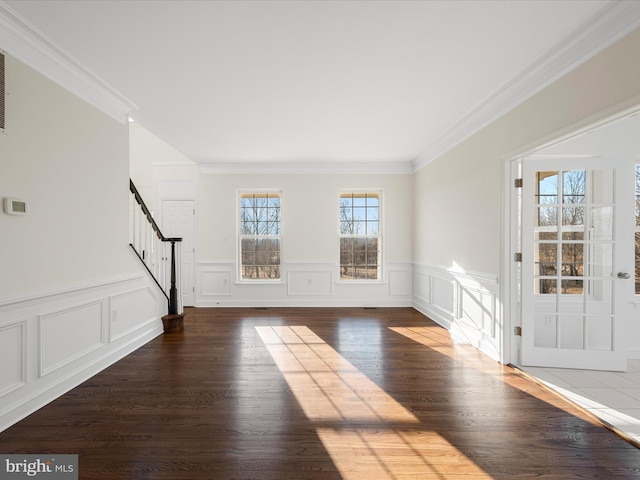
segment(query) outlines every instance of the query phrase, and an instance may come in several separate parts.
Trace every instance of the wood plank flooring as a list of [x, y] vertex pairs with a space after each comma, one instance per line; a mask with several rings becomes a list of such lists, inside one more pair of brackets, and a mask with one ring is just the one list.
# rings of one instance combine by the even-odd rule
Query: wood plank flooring
[[468, 346], [453, 344], [447, 332], [411, 308], [351, 309], [272, 308], [266, 309], [187, 309], [184, 333], [173, 333], [158, 338], [14, 426], [0, 433], [0, 453], [78, 453], [81, 479], [137, 479], [384, 480], [567, 478], [640, 479], [640, 450], [594, 422], [590, 417], [507, 367], [501, 366]]

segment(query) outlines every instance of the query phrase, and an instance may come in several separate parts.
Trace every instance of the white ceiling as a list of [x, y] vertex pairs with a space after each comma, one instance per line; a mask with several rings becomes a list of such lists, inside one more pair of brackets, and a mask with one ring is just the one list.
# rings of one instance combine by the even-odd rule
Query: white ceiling
[[539, 89], [624, 33], [619, 26], [603, 35], [602, 18], [630, 16], [621, 12], [619, 3], [606, 0], [389, 1], [108, 1], [8, 0], [3, 6], [43, 38], [137, 106], [130, 114], [133, 119], [196, 162], [213, 166], [318, 165], [378, 165], [415, 169]]

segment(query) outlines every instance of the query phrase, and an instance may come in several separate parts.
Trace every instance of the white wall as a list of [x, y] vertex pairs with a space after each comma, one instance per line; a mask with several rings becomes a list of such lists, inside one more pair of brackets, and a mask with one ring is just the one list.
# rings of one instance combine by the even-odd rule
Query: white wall
[[66, 285], [130, 271], [132, 267], [127, 249], [128, 229], [128, 130], [126, 126], [101, 113], [7, 54], [6, 59], [6, 130], [0, 137], [0, 197], [15, 196], [28, 201], [29, 214], [21, 217], [0, 214], [0, 230], [2, 234], [0, 257], [3, 272], [12, 273], [0, 275], [0, 297]]
[[[414, 258], [417, 268], [437, 273], [437, 277], [450, 278], [451, 271], [464, 272], [481, 284], [491, 278], [500, 278], [503, 258], [502, 232], [503, 171], [506, 161], [544, 141], [548, 141], [640, 102], [640, 29], [636, 31], [576, 69], [425, 167], [415, 174], [415, 222]], [[467, 331], [469, 336], [477, 335], [479, 330], [469, 330], [462, 319], [460, 302], [464, 288], [459, 282], [455, 282], [456, 308], [451, 312], [442, 315], [434, 305], [450, 303], [447, 292], [429, 297], [428, 276], [420, 280], [425, 292], [415, 294], [428, 300], [416, 304], [435, 318]], [[501, 339], [496, 337], [492, 340], [496, 349], [501, 349]], [[493, 321], [499, 327], [502, 323], [498, 310]], [[505, 298], [498, 297], [498, 302], [501, 306]], [[634, 343], [640, 344], [640, 339], [634, 339]]]
[[[412, 292], [411, 280], [412, 220], [413, 189], [411, 175], [328, 175], [320, 174], [258, 175], [206, 174], [200, 176], [198, 187], [198, 206], [197, 210], [198, 238], [196, 250], [198, 258], [197, 301], [199, 305], [248, 305], [310, 305], [325, 306], [348, 305], [410, 305]], [[236, 254], [237, 248], [237, 190], [271, 188], [282, 191], [282, 241], [283, 283], [279, 285], [244, 285], [237, 282]], [[375, 284], [357, 285], [338, 282], [339, 247], [338, 238], [338, 195], [342, 189], [369, 189], [382, 191], [384, 282]]]
[[186, 181], [195, 183], [199, 173], [197, 165], [184, 155], [143, 127], [132, 121], [129, 131], [130, 176], [144, 200], [149, 209], [153, 212], [156, 222], [161, 225], [161, 184], [168, 181], [173, 182]]
[[166, 311], [166, 300], [146, 274], [128, 246], [129, 212], [128, 163], [128, 126], [97, 110], [10, 55], [6, 55], [6, 131], [0, 134], [0, 197], [13, 196], [28, 201], [28, 215], [21, 216], [0, 215], [0, 430], [14, 423], [163, 332], [161, 318]]

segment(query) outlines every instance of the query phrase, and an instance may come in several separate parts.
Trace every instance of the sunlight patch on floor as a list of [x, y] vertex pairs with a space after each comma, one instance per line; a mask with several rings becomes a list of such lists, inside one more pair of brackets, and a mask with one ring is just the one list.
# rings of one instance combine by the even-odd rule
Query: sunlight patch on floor
[[[389, 327], [389, 329], [412, 340], [464, 364], [466, 366], [498, 379], [505, 384], [524, 392], [546, 403], [550, 403], [555, 407], [573, 414], [573, 411], [569, 405], [561, 400], [551, 397], [527, 379], [516, 373], [511, 373], [502, 365], [486, 356], [470, 345], [456, 345], [447, 335], [446, 331], [441, 327]], [[591, 419], [585, 418], [591, 423], [596, 423]]]
[[429, 431], [420, 420], [305, 326], [256, 326], [257, 331], [307, 417], [317, 424], [316, 432], [344, 480], [359, 480], [363, 478], [388, 479], [406, 478], [407, 469], [415, 473], [411, 478], [445, 479], [444, 471], [450, 471], [452, 462], [460, 466], [460, 472], [478, 478], [488, 478], [485, 472], [436, 432]]

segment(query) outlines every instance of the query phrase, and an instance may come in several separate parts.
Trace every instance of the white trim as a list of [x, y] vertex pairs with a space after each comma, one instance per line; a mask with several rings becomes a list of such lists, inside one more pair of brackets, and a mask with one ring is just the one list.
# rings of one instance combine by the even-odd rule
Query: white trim
[[124, 125], [128, 122], [128, 113], [138, 109], [136, 105], [90, 70], [79, 61], [3, 2], [0, 2], [0, 44], [3, 50], [73, 93], [106, 114]]
[[514, 235], [514, 228], [515, 217], [518, 213], [514, 207], [514, 203], [517, 192], [513, 182], [517, 176], [515, 165], [516, 159], [504, 163], [502, 172], [503, 194], [501, 198], [501, 249], [502, 254], [500, 258], [501, 262], [500, 269], [502, 273], [502, 281], [500, 285], [500, 318], [505, 319], [500, 333], [502, 348], [500, 361], [504, 364], [515, 363], [519, 361], [520, 346], [518, 338], [514, 338], [514, 327], [521, 325], [517, 299], [513, 292], [513, 282], [517, 275], [513, 272], [517, 267], [514, 261], [514, 253], [516, 253], [516, 235]]
[[64, 298], [85, 293], [89, 291], [119, 284], [124, 284], [136, 281], [144, 278], [144, 274], [137, 273], [133, 274], [127, 274], [100, 281], [96, 281], [88, 283], [72, 285], [57, 289], [50, 289], [14, 297], [0, 298], [0, 312], [5, 310], [28, 306], [48, 301], [55, 297], [60, 298]]
[[204, 163], [200, 164], [200, 174], [248, 174], [261, 175], [274, 174], [278, 175], [287, 174], [406, 174], [413, 173], [414, 169], [410, 161], [362, 162], [345, 160], [344, 162], [268, 162], [236, 162]]
[[460, 143], [540, 91], [561, 77], [607, 48], [640, 25], [640, 2], [631, 1], [627, 2], [620, 1], [611, 3], [600, 10], [582, 27], [576, 31], [561, 44], [554, 47], [545, 55], [465, 115], [462, 120], [452, 127], [426, 150], [421, 153], [413, 162], [414, 172], [419, 170]]

